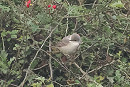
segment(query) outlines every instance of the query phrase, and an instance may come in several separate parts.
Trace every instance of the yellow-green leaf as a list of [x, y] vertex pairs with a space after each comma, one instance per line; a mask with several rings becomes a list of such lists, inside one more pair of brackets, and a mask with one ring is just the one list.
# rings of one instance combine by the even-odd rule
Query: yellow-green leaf
[[52, 83], [46, 86], [47, 87], [54, 87], [54, 85]]

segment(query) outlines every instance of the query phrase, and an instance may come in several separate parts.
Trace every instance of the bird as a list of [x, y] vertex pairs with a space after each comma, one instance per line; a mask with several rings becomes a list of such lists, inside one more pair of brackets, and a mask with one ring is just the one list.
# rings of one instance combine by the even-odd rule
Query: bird
[[71, 55], [75, 53], [78, 49], [81, 43], [81, 39], [79, 35], [80, 34], [74, 33], [71, 35], [69, 35], [65, 37], [60, 41], [58, 42], [56, 46], [60, 51], [61, 52], [65, 55]]

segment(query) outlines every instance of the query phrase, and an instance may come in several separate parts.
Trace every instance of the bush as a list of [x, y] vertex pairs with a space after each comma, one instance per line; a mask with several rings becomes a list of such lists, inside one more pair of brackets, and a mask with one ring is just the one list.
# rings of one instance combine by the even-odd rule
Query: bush
[[[129, 29], [130, 25], [129, 12], [130, 4], [129, 0], [125, 1], [121, 0], [74, 0], [31, 0], [31, 3], [29, 3], [29, 7], [26, 6], [29, 1], [18, 0], [2, 0], [0, 3], [0, 40], [0, 86], [4, 87], [13, 86], [15, 87], [20, 86], [31, 87], [29, 86], [38, 87], [44, 86], [51, 87], [71, 86], [74, 87], [129, 87], [130, 85], [129, 79], [130, 67], [129, 69], [130, 61], [130, 31]], [[66, 61], [61, 53], [56, 53], [55, 50], [51, 49], [52, 46], [55, 46], [56, 42], [61, 40], [65, 36], [76, 32], [81, 36], [82, 42], [80, 49], [75, 56], [75, 59], [73, 63]], [[61, 63], [65, 61], [67, 63]]]

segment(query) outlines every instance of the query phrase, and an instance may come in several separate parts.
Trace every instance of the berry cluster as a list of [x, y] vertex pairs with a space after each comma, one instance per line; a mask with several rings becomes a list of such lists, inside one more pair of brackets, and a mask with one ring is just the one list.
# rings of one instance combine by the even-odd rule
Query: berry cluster
[[31, 5], [31, 0], [29, 0], [25, 2], [25, 4], [29, 9], [30, 3]]
[[[53, 5], [52, 8], [55, 9], [56, 9], [56, 5]], [[52, 7], [50, 6], [52, 5], [48, 5], [48, 8]]]

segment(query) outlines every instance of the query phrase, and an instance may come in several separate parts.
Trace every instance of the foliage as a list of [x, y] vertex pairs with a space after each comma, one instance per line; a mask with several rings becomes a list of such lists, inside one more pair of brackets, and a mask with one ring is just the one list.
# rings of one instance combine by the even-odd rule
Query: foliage
[[[130, 87], [130, 53], [130, 18], [129, 14], [130, 2], [121, 0], [87, 0], [31, 0], [31, 4], [28, 9], [25, 4], [25, 1], [21, 0], [1, 0], [0, 3], [0, 65], [0, 87], [7, 87], [9, 86], [14, 87], [20, 86], [29, 87], [39, 87], [43, 86], [50, 87], [65, 87], [63, 86], [78, 87]], [[49, 48], [55, 45], [57, 41], [59, 41], [65, 36], [75, 32], [81, 36], [82, 42], [80, 49], [75, 56], [78, 56], [74, 61], [79, 65], [81, 69], [77, 68], [74, 64], [70, 64], [68, 61], [62, 65], [62, 62], [66, 61], [61, 53], [57, 53]], [[90, 75], [89, 76], [96, 82], [86, 81], [84, 75], [81, 71], [82, 70]], [[47, 5], [56, 6], [54, 10], [52, 6], [51, 8]], [[99, 83], [98, 85], [95, 83]]]

